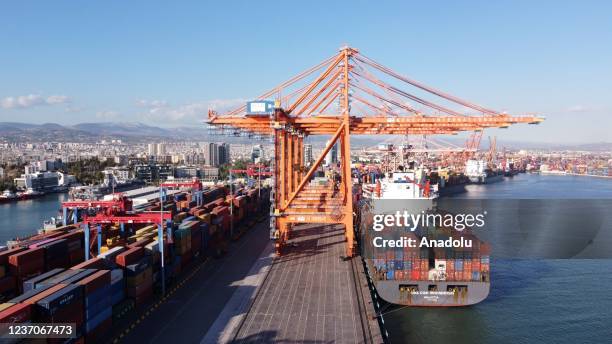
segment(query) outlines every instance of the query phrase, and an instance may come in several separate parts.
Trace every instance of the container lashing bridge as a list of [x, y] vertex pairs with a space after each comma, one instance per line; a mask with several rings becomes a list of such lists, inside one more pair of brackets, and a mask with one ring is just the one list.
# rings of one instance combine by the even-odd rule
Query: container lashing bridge
[[[488, 128], [506, 128], [513, 124], [522, 123], [536, 124], [544, 120], [540, 116], [515, 116], [490, 109], [464, 100], [399, 74], [360, 53], [357, 49], [343, 46], [338, 53], [256, 98], [269, 105], [262, 111], [261, 105], [254, 111], [246, 105], [222, 114], [209, 109], [208, 125], [259, 136], [271, 136], [274, 142], [273, 181], [271, 234], [276, 240], [277, 253], [281, 254], [294, 226], [303, 223], [344, 224], [347, 257], [354, 256], [353, 189], [350, 161], [350, 135], [454, 135], [460, 132], [478, 132]], [[339, 142], [339, 179], [325, 185], [316, 185], [310, 181], [332, 148]], [[306, 168], [303, 157], [305, 136], [327, 135], [332, 137], [314, 163]], [[435, 102], [424, 97], [435, 98]]]

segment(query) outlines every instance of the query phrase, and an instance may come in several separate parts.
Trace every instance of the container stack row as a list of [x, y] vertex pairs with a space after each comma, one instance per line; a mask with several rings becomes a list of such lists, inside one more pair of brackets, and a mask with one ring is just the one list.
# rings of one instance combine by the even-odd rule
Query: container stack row
[[[95, 233], [91, 239], [94, 251], [85, 261], [84, 233], [76, 226], [68, 226], [30, 240], [27, 244], [0, 252], [0, 323], [75, 323], [77, 327], [77, 342], [97, 343], [106, 341], [114, 323], [119, 322], [131, 311], [141, 309], [152, 302], [155, 294], [159, 292], [162, 278], [170, 285], [179, 278], [181, 271], [187, 268], [192, 262], [221, 254], [226, 250], [227, 242], [231, 238], [230, 227], [231, 220], [230, 207], [234, 207], [234, 228], [240, 228], [259, 216], [266, 215], [269, 189], [255, 190], [244, 190], [233, 197], [227, 198], [224, 188], [215, 188], [204, 192], [203, 205], [197, 207], [188, 194], [177, 195], [178, 200], [164, 203], [164, 210], [173, 209], [173, 227], [165, 232], [163, 252], [165, 271], [163, 276], [161, 266], [161, 252], [156, 225], [125, 226], [122, 232], [118, 223], [102, 228], [102, 245], [97, 253]], [[147, 206], [152, 209], [162, 207], [158, 203]], [[257, 197], [265, 194], [260, 203]]]

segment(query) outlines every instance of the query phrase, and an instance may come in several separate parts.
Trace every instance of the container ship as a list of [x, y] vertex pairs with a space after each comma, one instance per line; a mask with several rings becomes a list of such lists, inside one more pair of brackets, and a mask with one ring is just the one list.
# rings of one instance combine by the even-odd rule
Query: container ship
[[[458, 233], [455, 229], [430, 226], [418, 226], [415, 231], [408, 228], [386, 228], [379, 232], [373, 231], [373, 216], [383, 214], [394, 214], [398, 211], [406, 211], [411, 214], [441, 213], [436, 206], [437, 192], [428, 191], [424, 172], [417, 171], [393, 173], [373, 183], [364, 184], [359, 227], [360, 246], [368, 271], [378, 295], [389, 303], [414, 306], [465, 306], [475, 304], [485, 299], [489, 293], [490, 251], [489, 245], [478, 239], [468, 228]], [[412, 240], [417, 247], [374, 247], [373, 240], [376, 235], [394, 242]], [[424, 237], [427, 241], [444, 242], [470, 242], [470, 248], [466, 245], [457, 247], [419, 247]]]
[[487, 162], [483, 160], [473, 160], [471, 159], [466, 161], [466, 175], [472, 183], [479, 184], [488, 184], [498, 182], [503, 180], [504, 173], [487, 167]]
[[[239, 188], [230, 196], [226, 187], [205, 188], [194, 198], [194, 192], [175, 190], [163, 202], [159, 202], [159, 193], [148, 202], [131, 209], [131, 200], [117, 197], [128, 209], [94, 207], [80, 211], [81, 217], [108, 219], [90, 231], [83, 230], [85, 221], [78, 217], [76, 222], [21, 240], [14, 241], [0, 253], [0, 321], [6, 330], [6, 324], [65, 323], [76, 324], [76, 338], [52, 341], [71, 343], [105, 343], [111, 340], [111, 326], [125, 326], [124, 319], [140, 312], [160, 296], [161, 281], [170, 286], [181, 278], [181, 271], [207, 258], [224, 254], [229, 241], [238, 239], [246, 230], [268, 217], [270, 188]], [[163, 245], [160, 249], [158, 225], [129, 221], [118, 223], [118, 219], [136, 218], [150, 214], [160, 217], [162, 206], [167, 215]], [[162, 251], [166, 268], [161, 269]]]

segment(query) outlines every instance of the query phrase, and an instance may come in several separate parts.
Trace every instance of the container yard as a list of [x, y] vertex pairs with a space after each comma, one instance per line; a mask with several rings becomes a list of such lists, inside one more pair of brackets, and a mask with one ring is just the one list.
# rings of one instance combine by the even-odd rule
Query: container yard
[[[269, 210], [269, 188], [238, 188], [231, 196], [225, 187], [213, 187], [194, 192], [171, 190], [165, 193], [166, 200], [160, 203], [159, 187], [129, 192], [133, 199], [125, 195], [108, 197], [106, 203], [91, 204], [91, 201], [70, 201], [64, 204], [65, 208], [82, 209], [82, 218], [77, 214], [77, 222], [13, 243], [12, 247], [0, 253], [0, 290], [2, 301], [0, 308], [0, 322], [15, 324], [46, 323], [74, 323], [77, 331], [70, 342], [104, 343], [112, 339], [109, 335], [113, 330], [126, 325], [124, 319], [136, 316], [149, 304], [162, 296], [163, 289], [173, 287], [183, 276], [182, 272], [204, 261], [225, 255], [230, 241], [237, 240], [250, 228], [267, 217]], [[139, 210], [103, 208], [118, 199], [125, 205], [137, 200]], [[156, 224], [136, 223], [150, 213], [160, 220], [163, 213], [169, 220]], [[87, 221], [105, 222], [90, 229]], [[160, 234], [163, 230], [163, 245], [160, 249]], [[86, 244], [91, 233], [91, 245]], [[116, 220], [100, 221], [105, 218]]]

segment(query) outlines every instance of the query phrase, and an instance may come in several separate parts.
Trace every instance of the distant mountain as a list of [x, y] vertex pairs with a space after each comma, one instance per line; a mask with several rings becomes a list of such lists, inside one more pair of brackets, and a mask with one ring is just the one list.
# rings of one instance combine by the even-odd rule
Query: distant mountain
[[[157, 127], [137, 122], [115, 122], [81, 123], [70, 126], [66, 126], [54, 123], [34, 124], [15, 122], [0, 122], [0, 141], [19, 142], [95, 142], [104, 139], [121, 139], [127, 142], [152, 142], [173, 140], [178, 141], [224, 141], [243, 144], [254, 143], [264, 143], [268, 141], [256, 141], [247, 137], [223, 136], [209, 135], [205, 124], [168, 128]], [[582, 144], [563, 144], [511, 141], [499, 139], [497, 143], [498, 150], [504, 147], [512, 149], [546, 149], [559, 150], [592, 151], [597, 152], [612, 151], [612, 142], [605, 142]], [[353, 147], [371, 147], [383, 142], [390, 142], [402, 143], [401, 137], [363, 135], [353, 137], [351, 141]], [[330, 137], [318, 136], [308, 137], [307, 142], [322, 147]], [[455, 137], [445, 137], [444, 141], [459, 146], [465, 146], [465, 138]], [[488, 149], [488, 142], [483, 141], [480, 149]]]
[[[81, 123], [70, 126], [65, 126], [53, 123], [33, 124], [14, 122], [0, 122], [0, 140], [12, 142], [94, 142], [104, 139], [121, 139], [127, 142], [150, 142], [172, 140], [183, 141], [187, 140], [194, 141], [225, 141], [228, 137], [210, 136], [204, 124], [172, 128], [163, 128], [136, 122], [112, 122], [90, 123]], [[238, 143], [246, 143], [253, 141], [247, 137], [233, 137], [231, 141]]]

